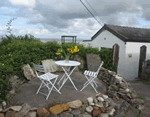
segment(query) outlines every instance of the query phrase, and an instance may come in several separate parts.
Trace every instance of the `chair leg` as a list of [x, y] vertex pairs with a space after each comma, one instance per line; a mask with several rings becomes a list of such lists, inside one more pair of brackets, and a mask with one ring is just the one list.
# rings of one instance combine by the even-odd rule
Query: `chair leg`
[[[57, 79], [56, 77], [54, 82], [53, 84], [50, 80], [49, 82], [52, 86], [49, 91], [48, 96], [47, 94], [46, 101], [50, 95], [51, 92], [54, 87], [58, 93], [61, 94], [59, 90], [54, 86], [57, 80]], [[49, 89], [49, 88], [48, 87], [48, 89]]]
[[38, 93], [41, 88], [43, 84], [43, 80], [39, 88], [38, 89], [36, 94], [38, 94]]
[[81, 91], [90, 84], [91, 84], [91, 85], [95, 91], [97, 93], [98, 93], [96, 89], [95, 88], [92, 83], [94, 79], [93, 78], [90, 82], [89, 78], [88, 81], [84, 84], [87, 84], [83, 86], [83, 88], [79, 91]]
[[[89, 76], [86, 75], [85, 76], [87, 79], [88, 80], [92, 79], [87, 77]], [[95, 81], [93, 81], [96, 86], [97, 87], [98, 87]], [[83, 84], [86, 85], [86, 84], [87, 83]]]

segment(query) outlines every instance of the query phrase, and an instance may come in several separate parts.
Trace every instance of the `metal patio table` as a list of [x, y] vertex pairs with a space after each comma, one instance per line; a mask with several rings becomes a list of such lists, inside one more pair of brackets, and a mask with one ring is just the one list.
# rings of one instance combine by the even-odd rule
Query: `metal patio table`
[[[75, 69], [76, 67], [80, 65], [80, 62], [74, 61], [69, 60], [69, 62], [65, 62], [65, 60], [62, 60], [54, 62], [59, 66], [61, 66], [63, 70], [65, 73], [64, 74], [57, 84], [60, 84], [61, 81], [63, 80], [63, 81], [59, 89], [60, 92], [61, 89], [68, 79], [69, 79], [72, 84], [76, 90], [78, 90], [72, 80], [70, 76], [71, 76], [71, 75]], [[66, 71], [65, 67], [69, 67]], [[73, 69], [71, 68], [74, 67]]]

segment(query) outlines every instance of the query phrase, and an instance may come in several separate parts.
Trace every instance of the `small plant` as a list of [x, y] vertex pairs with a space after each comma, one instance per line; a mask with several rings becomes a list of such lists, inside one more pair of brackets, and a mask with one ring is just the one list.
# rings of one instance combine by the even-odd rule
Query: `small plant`
[[14, 18], [10, 19], [10, 21], [8, 21], [7, 25], [6, 25], [8, 33], [11, 35], [12, 35], [12, 31], [11, 24], [13, 20], [17, 19], [18, 18]]

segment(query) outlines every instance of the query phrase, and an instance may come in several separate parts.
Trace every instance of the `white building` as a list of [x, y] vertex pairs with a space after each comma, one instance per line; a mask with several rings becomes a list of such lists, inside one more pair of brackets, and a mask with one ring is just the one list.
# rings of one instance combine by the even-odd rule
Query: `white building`
[[[101, 48], [101, 47], [112, 48], [115, 44], [119, 45], [119, 56], [118, 64], [117, 73], [122, 75], [123, 76], [125, 80], [132, 80], [137, 77], [138, 77], [138, 73], [140, 73], [141, 67], [144, 60], [150, 59], [150, 29], [135, 28], [129, 27], [118, 26], [105, 24], [91, 39], [92, 40], [85, 40], [81, 43], [86, 46], [90, 44], [92, 47], [96, 47]], [[144, 45], [147, 47], [147, 51], [143, 51], [140, 58], [140, 48], [143, 44]], [[145, 52], [146, 54], [143, 53]], [[144, 50], [144, 47], [143, 48]]]

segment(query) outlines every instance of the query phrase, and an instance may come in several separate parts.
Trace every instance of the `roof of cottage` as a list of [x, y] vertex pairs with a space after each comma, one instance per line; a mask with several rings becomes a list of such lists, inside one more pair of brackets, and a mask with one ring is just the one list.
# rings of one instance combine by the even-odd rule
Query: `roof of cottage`
[[[129, 27], [123, 26], [119, 26], [115, 25], [105, 24], [91, 39], [91, 41], [95, 39], [103, 30], [107, 30], [116, 36], [120, 39], [125, 42], [150, 42], [150, 29], [140, 28]], [[86, 39], [85, 41], [87, 41]]]

